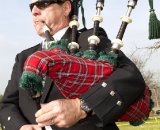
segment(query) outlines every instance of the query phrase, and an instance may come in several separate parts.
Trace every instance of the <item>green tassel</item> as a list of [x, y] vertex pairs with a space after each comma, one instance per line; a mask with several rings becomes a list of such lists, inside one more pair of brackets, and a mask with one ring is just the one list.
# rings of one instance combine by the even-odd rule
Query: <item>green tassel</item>
[[60, 39], [62, 40], [52, 42], [48, 48], [48, 50], [50, 50], [54, 48], [59, 48], [63, 50], [68, 52], [69, 54], [68, 44], [68, 40], [66, 39]]
[[153, 0], [149, 0], [150, 10], [149, 25], [149, 39], [156, 39], [160, 38], [160, 22], [157, 18], [156, 13], [155, 15], [155, 10], [153, 8]]
[[94, 50], [86, 50], [83, 55], [82, 57], [88, 59], [96, 60], [97, 58], [97, 52]]
[[160, 38], [160, 22], [157, 18], [156, 14], [152, 11], [150, 14], [149, 27], [149, 39], [155, 39]]
[[34, 73], [25, 71], [22, 73], [22, 75], [19, 83], [20, 87], [20, 88], [28, 90], [26, 89], [31, 90], [32, 90], [36, 92], [41, 92], [43, 88], [42, 81], [43, 80], [42, 77], [39, 76]]
[[98, 60], [102, 60], [112, 63], [113, 65], [117, 65], [117, 62], [118, 54], [116, 54], [113, 52], [112, 51], [107, 54], [105, 53], [107, 52], [102, 51], [104, 52], [100, 52], [99, 55], [100, 55], [98, 59]]

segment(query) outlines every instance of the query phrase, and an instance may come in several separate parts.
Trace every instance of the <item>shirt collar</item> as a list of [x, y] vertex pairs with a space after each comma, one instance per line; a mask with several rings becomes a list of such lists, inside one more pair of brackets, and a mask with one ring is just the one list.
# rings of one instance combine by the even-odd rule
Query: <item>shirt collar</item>
[[53, 35], [53, 37], [55, 41], [60, 40], [65, 33], [69, 27], [68, 26], [60, 30], [56, 33]]
[[[60, 40], [65, 33], [69, 27], [69, 26], [66, 27], [60, 30], [52, 36], [56, 42], [57, 41]], [[45, 48], [46, 45], [44, 44], [47, 44], [45, 41], [44, 37], [42, 40], [42, 48]]]

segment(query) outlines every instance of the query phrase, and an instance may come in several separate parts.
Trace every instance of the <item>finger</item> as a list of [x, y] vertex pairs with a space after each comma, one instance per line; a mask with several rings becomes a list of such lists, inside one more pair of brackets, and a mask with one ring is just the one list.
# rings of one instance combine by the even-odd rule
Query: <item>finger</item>
[[42, 130], [41, 127], [40, 127], [37, 125], [25, 125], [21, 127], [20, 130]]
[[36, 125], [33, 126], [34, 130], [42, 130], [42, 128], [40, 126]]
[[55, 106], [53, 100], [52, 102], [45, 104], [41, 104], [41, 109], [39, 110], [35, 113], [35, 117], [41, 116], [41, 115], [46, 113], [52, 110], [54, 106]]
[[38, 117], [52, 110], [51, 109], [50, 107], [47, 108], [42, 108], [35, 113], [35, 117]]
[[44, 113], [42, 109], [38, 110], [35, 114], [35, 117], [37, 117], [43, 114]]
[[42, 123], [52, 119], [56, 117], [58, 114], [56, 113], [52, 110], [52, 111], [46, 113], [41, 115], [42, 116], [37, 117], [36, 120], [37, 123]]
[[55, 124], [51, 121], [53, 120], [49, 120], [47, 121], [42, 123], [38, 123], [38, 124], [39, 127], [43, 127], [53, 125]]
[[[52, 119], [45, 122], [42, 122], [42, 123], [38, 123], [38, 126], [40, 126], [40, 127], [48, 126], [48, 125], [56, 125], [57, 126], [57, 124], [59, 124], [60, 122], [64, 122], [63, 119], [60, 118], [60, 116], [56, 116], [55, 118], [53, 118]], [[61, 123], [62, 124], [62, 123]], [[61, 125], [62, 126], [62, 125]]]

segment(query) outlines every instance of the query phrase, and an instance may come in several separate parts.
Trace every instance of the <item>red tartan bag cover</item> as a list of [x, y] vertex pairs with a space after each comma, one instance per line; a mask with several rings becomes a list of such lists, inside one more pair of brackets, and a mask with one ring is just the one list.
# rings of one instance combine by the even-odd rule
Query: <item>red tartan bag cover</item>
[[110, 74], [112, 73], [113, 69], [113, 65], [107, 62], [103, 61], [98, 61], [73, 56], [68, 54], [67, 52], [60, 49], [55, 48], [50, 51], [45, 50], [36, 52], [27, 59], [24, 66], [24, 73], [26, 72], [30, 72], [39, 76], [39, 77], [43, 77], [47, 75], [49, 77], [53, 80], [55, 84], [61, 92], [66, 98], [76, 98], [89, 89], [93, 85], [101, 80], [107, 79]]
[[[38, 91], [42, 88], [38, 89], [42, 81], [43, 77], [47, 76], [51, 78], [54, 82], [56, 86], [60, 91], [66, 98], [76, 98], [86, 91], [96, 83], [100, 81], [108, 78], [113, 71], [113, 65], [105, 61], [99, 60], [92, 60], [79, 57], [76, 57], [68, 54], [67, 52], [57, 48], [53, 49], [49, 51], [49, 50], [38, 51], [33, 54], [27, 58], [27, 59], [24, 66], [24, 71], [21, 78], [22, 79], [26, 78], [26, 80], [35, 78], [35, 82], [37, 83], [33, 84], [39, 86], [34, 88], [37, 92]], [[118, 119], [118, 121], [127, 121], [134, 122], [142, 120], [149, 116], [150, 108], [150, 95], [148, 86], [146, 86], [144, 96], [132, 105], [130, 107], [127, 112]], [[26, 83], [24, 84], [20, 84], [24, 87], [23, 85], [28, 84], [30, 83]]]

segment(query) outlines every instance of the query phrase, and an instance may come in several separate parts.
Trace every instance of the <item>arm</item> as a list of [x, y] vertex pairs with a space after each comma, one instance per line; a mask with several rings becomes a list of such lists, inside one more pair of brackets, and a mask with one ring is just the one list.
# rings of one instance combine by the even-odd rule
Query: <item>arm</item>
[[[119, 63], [117, 69], [112, 74], [108, 80], [104, 81], [108, 84], [105, 88], [101, 86], [102, 82], [94, 86], [87, 92], [80, 97], [85, 100], [85, 101], [93, 110], [96, 114], [103, 122], [107, 124], [107, 123], [114, 122], [119, 116], [125, 112], [130, 105], [134, 102], [142, 95], [144, 90], [145, 84], [141, 75], [139, 71], [133, 63], [121, 52], [119, 52]], [[75, 100], [73, 99], [62, 99], [64, 100], [59, 100], [53, 101], [47, 104], [38, 111], [36, 115], [37, 119], [36, 119], [38, 123], [39, 123], [43, 126], [46, 124], [50, 125], [54, 123], [54, 125], [61, 127], [71, 126], [77, 122], [75, 122], [83, 118], [79, 118], [75, 120], [70, 121], [66, 118], [63, 118], [64, 121], [62, 126], [57, 124], [62, 124], [62, 117], [67, 117], [64, 108], [68, 108], [71, 107], [73, 111], [74, 107], [75, 108], [74, 106], [79, 106], [74, 110], [79, 110], [80, 106], [81, 105], [71, 105], [68, 106], [66, 105]], [[87, 39], [90, 34], [91, 34], [92, 30], [90, 30], [80, 35], [79, 42], [82, 49], [86, 50], [87, 46]], [[105, 48], [110, 46], [110, 44], [107, 44], [109, 41], [106, 35], [102, 32], [101, 34], [102, 34], [101, 38], [102, 44], [100, 42], [99, 50], [101, 50]], [[66, 111], [70, 117], [77, 117], [75, 112]], [[111, 96], [109, 92], [114, 91], [115, 95]], [[56, 109], [55, 110], [52, 108], [56, 107]], [[68, 122], [72, 122], [73, 121], [73, 124]], [[128, 95], [129, 97], [131, 99], [128, 99]], [[58, 120], [52, 120], [54, 119], [52, 118], [56, 119]], [[68, 123], [70, 124], [72, 125], [68, 125]], [[79, 102], [78, 99], [77, 102]], [[128, 92], [127, 94], [125, 93]]]
[[[119, 56], [118, 59], [119, 63], [116, 69], [112, 74], [107, 80], [97, 84], [84, 94], [81, 97], [93, 110], [105, 125], [106, 124], [117, 120], [120, 115], [124, 114], [128, 107], [132, 104], [143, 95], [144, 90], [145, 86], [145, 83], [141, 74], [135, 65], [121, 52], [119, 52]], [[112, 92], [116, 93], [114, 95], [114, 96], [110, 93]]]
[[16, 58], [16, 63], [14, 65], [11, 77], [11, 80], [9, 80], [8, 85], [5, 91], [2, 103], [0, 105], [0, 122], [2, 126], [2, 128], [5, 128], [6, 130], [10, 130], [14, 128], [14, 130], [19, 130], [21, 126], [26, 124], [28, 123], [25, 119], [19, 108], [19, 94], [18, 90], [19, 78], [21, 74], [21, 67], [20, 69], [18, 54]]

